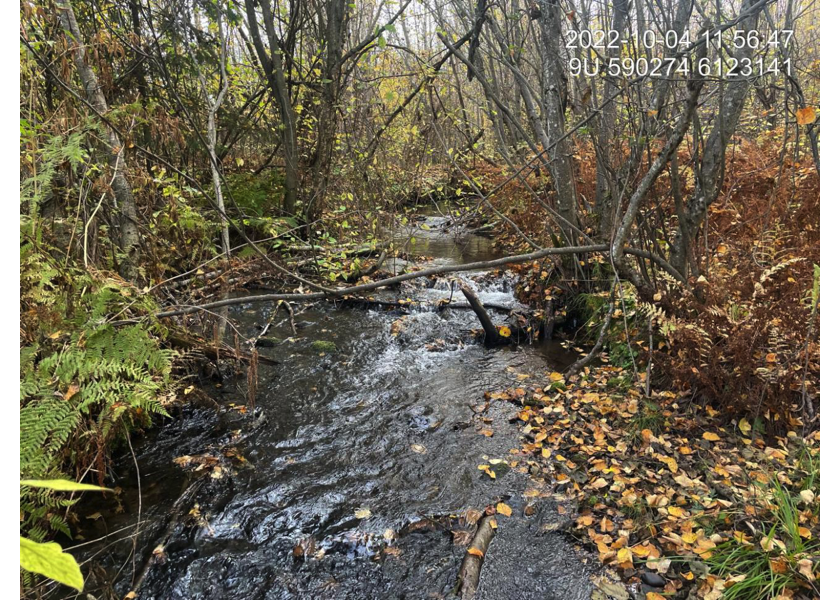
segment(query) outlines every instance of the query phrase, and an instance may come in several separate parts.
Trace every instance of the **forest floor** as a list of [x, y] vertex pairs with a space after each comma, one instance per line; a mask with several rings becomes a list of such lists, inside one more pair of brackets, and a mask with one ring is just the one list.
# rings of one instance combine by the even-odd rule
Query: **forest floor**
[[566, 382], [559, 372], [529, 386], [488, 393], [489, 399], [516, 403], [521, 431], [520, 468], [544, 484], [542, 491], [525, 492], [533, 499], [555, 496], [559, 512], [565, 513], [568, 499], [576, 500], [578, 509], [571, 535], [586, 547], [596, 550], [603, 564], [612, 566], [626, 582], [637, 583], [646, 600], [690, 596], [704, 599], [763, 597], [810, 597], [819, 590], [819, 430], [802, 437], [793, 430], [775, 437], [755, 430], [746, 419], [727, 421], [711, 408], [693, 402], [691, 397], [662, 390], [649, 395], [627, 385], [632, 373], [607, 365], [588, 369]]

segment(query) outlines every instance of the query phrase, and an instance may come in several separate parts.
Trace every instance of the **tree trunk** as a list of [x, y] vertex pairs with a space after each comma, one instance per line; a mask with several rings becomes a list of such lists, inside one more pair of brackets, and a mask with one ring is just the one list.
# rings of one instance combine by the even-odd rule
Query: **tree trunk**
[[[599, 217], [599, 231], [601, 239], [610, 239], [613, 227], [614, 205], [611, 201], [614, 195], [613, 188], [610, 184], [611, 158], [610, 146], [615, 134], [617, 112], [616, 107], [617, 99], [610, 102], [602, 109], [600, 126], [596, 148], [596, 212]], [[628, 20], [629, 6], [628, 0], [614, 0], [612, 30], [623, 33]], [[616, 93], [618, 88], [613, 77], [606, 77], [604, 87], [604, 97], [608, 98]], [[618, 58], [619, 48], [608, 47], [607, 52], [607, 60]]]
[[565, 133], [565, 107], [568, 96], [567, 81], [564, 72], [561, 51], [560, 7], [552, 2], [545, 2], [542, 7], [540, 22], [542, 54], [543, 98], [545, 109], [545, 128], [549, 143], [547, 151], [549, 166], [555, 188], [556, 197], [555, 201], [557, 212], [566, 221], [560, 226], [567, 245], [572, 246], [576, 244], [575, 230], [577, 226], [576, 203], [568, 145], [565, 141], [558, 141]]
[[318, 212], [318, 202], [325, 192], [329, 181], [337, 124], [336, 106], [338, 101], [341, 74], [340, 63], [347, 22], [346, 13], [346, 0], [328, 0], [326, 7], [327, 16], [326, 29], [326, 49], [323, 76], [326, 81], [323, 85], [318, 123], [318, 133], [312, 171], [313, 178], [318, 182], [306, 208], [307, 222], [314, 221]]
[[[138, 222], [138, 212], [131, 187], [125, 175], [124, 146], [117, 132], [105, 125], [109, 145], [108, 154], [108, 161], [113, 172], [112, 187], [118, 211], [120, 248], [123, 256], [119, 266], [120, 273], [126, 280], [136, 281], [138, 277], [138, 252], [141, 240]], [[57, 4], [60, 21], [72, 53], [74, 64], [85, 91], [87, 100], [95, 110], [104, 115], [109, 109], [96, 75], [87, 62], [81, 34], [71, 5], [68, 0], [60, 0]]]
[[462, 282], [460, 285], [462, 292], [471, 307], [476, 314], [485, 333], [484, 346], [491, 347], [498, 345], [501, 341], [501, 337], [498, 332], [489, 315], [476, 294], [471, 288]]
[[291, 105], [289, 90], [285, 78], [284, 55], [279, 43], [273, 17], [268, 0], [259, 0], [269, 44], [270, 58], [265, 49], [256, 16], [254, 0], [246, 0], [245, 3], [250, 34], [264, 72], [271, 85], [272, 93], [280, 113], [281, 122], [284, 160], [286, 168], [285, 189], [283, 204], [284, 211], [291, 216], [295, 214], [299, 188], [299, 158], [296, 134], [296, 117]]
[[[714, 128], [705, 141], [703, 155], [697, 170], [695, 193], [689, 200], [685, 209], [685, 220], [676, 234], [671, 264], [682, 274], [686, 274], [690, 245], [699, 230], [708, 209], [719, 195], [727, 146], [738, 124], [748, 94], [752, 84], [748, 78], [743, 78], [726, 82], [723, 92]], [[752, 11], [751, 15], [742, 21], [741, 28], [748, 31], [756, 29], [760, 12], [754, 8], [760, 0], [742, 0], [740, 15]], [[733, 55], [740, 63], [752, 58], [753, 50], [745, 43], [741, 49], [732, 49]]]
[[219, 61], [219, 86], [215, 98], [211, 95], [207, 79], [204, 75], [198, 62], [195, 58], [191, 48], [188, 51], [194, 63], [207, 108], [207, 143], [215, 198], [221, 221], [221, 241], [222, 251], [226, 258], [230, 260], [230, 249], [229, 228], [221, 182], [220, 163], [217, 153], [218, 134], [217, 125], [217, 114], [223, 103], [228, 89], [227, 62], [227, 39], [225, 33], [222, 12], [217, 11], [217, 23], [220, 46]]

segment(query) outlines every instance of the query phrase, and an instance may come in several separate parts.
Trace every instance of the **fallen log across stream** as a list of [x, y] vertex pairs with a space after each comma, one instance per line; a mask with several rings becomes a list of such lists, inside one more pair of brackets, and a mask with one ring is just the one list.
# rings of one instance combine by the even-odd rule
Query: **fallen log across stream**
[[[303, 292], [268, 294], [230, 298], [200, 305], [181, 306], [156, 313], [156, 318], [162, 318], [187, 315], [201, 311], [206, 311], [233, 305], [262, 302], [319, 300], [332, 298], [337, 299], [356, 294], [367, 292], [417, 278], [444, 274], [497, 268], [512, 264], [528, 262], [551, 256], [594, 253], [608, 253], [610, 249], [607, 244], [542, 249], [531, 253], [464, 264], [444, 265], [402, 274], [377, 281], [348, 287], [319, 292], [307, 293]], [[685, 280], [666, 260], [647, 251], [631, 248], [623, 248], [624, 253], [651, 260], [678, 280], [684, 282]], [[130, 323], [136, 321], [128, 320], [123, 323]]]
[[[379, 307], [385, 309], [408, 309], [422, 304], [413, 302], [403, 301], [384, 300], [369, 298], [348, 297], [337, 299], [341, 306], [356, 307]], [[472, 306], [467, 302], [448, 302], [444, 300], [434, 304], [427, 304], [427, 306], [433, 307], [435, 311], [439, 312], [447, 309], [460, 310], [467, 309], [472, 310]], [[508, 306], [496, 303], [487, 302], [482, 305], [487, 309], [508, 313], [518, 312], [522, 311], [527, 312], [527, 309], [517, 306]]]

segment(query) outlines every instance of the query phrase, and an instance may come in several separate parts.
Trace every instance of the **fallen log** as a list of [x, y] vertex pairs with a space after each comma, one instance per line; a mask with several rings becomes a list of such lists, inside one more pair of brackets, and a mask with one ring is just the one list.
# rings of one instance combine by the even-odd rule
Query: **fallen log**
[[[335, 299], [394, 285], [409, 280], [448, 273], [471, 271], [496, 268], [512, 264], [528, 262], [551, 256], [571, 254], [604, 253], [609, 251], [609, 245], [596, 245], [541, 249], [531, 253], [492, 260], [456, 265], [444, 265], [398, 275], [382, 280], [344, 288], [332, 289], [317, 287], [325, 291], [307, 293], [299, 292], [259, 295], [225, 299], [200, 305], [194, 305], [175, 307], [155, 314], [157, 318], [181, 316], [231, 305], [282, 300], [294, 301], [319, 300], [331, 298]], [[685, 278], [662, 258], [646, 251], [632, 248], [623, 248], [624, 253], [650, 260], [680, 281], [685, 283]], [[126, 324], [136, 322], [135, 320], [127, 320], [111, 324]]]
[[348, 256], [369, 255], [376, 251], [376, 246], [366, 245], [353, 247], [349, 245], [327, 246], [301, 244], [299, 245], [289, 245], [280, 247], [280, 251], [291, 253], [316, 253], [341, 252]]
[[[403, 301], [404, 302], [369, 298], [347, 297], [336, 300], [341, 306], [354, 307], [379, 307], [387, 309], [395, 309], [406, 310], [419, 305], [419, 303]], [[445, 301], [440, 301], [439, 303], [432, 305], [436, 311], [442, 311], [448, 309], [472, 309], [471, 305], [466, 302], [457, 302], [453, 303]], [[500, 304], [492, 303], [483, 303], [483, 306], [487, 309], [510, 313], [521, 309], [521, 307], [511, 307]]]
[[472, 600], [477, 590], [482, 565], [490, 543], [496, 533], [492, 525], [492, 516], [484, 516], [481, 520], [464, 558], [458, 574], [455, 592], [460, 594], [462, 600]]
[[484, 346], [489, 347], [500, 345], [502, 338], [499, 334], [489, 315], [474, 291], [467, 285], [461, 282], [461, 290], [463, 294], [467, 299], [472, 309], [476, 314], [485, 333]]

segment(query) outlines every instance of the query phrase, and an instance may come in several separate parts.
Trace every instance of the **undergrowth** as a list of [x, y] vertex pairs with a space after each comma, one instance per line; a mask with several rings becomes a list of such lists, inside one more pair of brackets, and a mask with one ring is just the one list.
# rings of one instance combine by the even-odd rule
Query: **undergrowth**
[[[110, 448], [135, 428], [149, 425], [153, 415], [165, 415], [165, 396], [171, 391], [174, 352], [161, 347], [167, 331], [152, 318], [137, 324], [118, 325], [113, 322], [155, 312], [155, 303], [124, 281], [84, 270], [53, 255], [51, 248], [26, 235], [21, 248], [21, 292], [20, 475], [22, 479], [95, 479], [101, 484], [105, 478]], [[22, 531], [38, 542], [56, 531], [69, 535], [67, 507], [73, 502], [49, 490], [21, 488]]]

